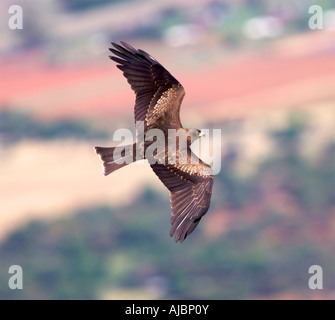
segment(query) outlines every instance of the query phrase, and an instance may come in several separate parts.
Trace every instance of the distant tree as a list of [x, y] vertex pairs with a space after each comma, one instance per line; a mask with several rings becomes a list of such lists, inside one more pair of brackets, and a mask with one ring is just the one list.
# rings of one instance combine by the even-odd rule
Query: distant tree
[[51, 140], [49, 139], [70, 138], [85, 139], [108, 138], [108, 132], [81, 121], [69, 120], [60, 120], [52, 122], [43, 122], [35, 120], [33, 117], [26, 113], [12, 111], [1, 108], [0, 113], [0, 140], [6, 143], [12, 143], [24, 139], [44, 139]]
[[124, 2], [124, 0], [75, 0], [61, 0], [62, 5], [66, 10], [75, 11], [79, 11], [88, 9], [100, 6], [107, 4], [117, 3], [120, 2]]

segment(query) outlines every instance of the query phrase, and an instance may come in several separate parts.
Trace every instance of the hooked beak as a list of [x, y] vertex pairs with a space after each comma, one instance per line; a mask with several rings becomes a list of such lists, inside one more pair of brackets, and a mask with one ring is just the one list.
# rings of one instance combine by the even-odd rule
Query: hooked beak
[[202, 131], [199, 133], [199, 137], [205, 136], [205, 135]]

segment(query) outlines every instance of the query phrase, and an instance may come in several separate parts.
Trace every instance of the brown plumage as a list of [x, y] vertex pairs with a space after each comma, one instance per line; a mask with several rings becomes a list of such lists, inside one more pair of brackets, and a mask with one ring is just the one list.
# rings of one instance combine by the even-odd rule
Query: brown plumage
[[[144, 51], [136, 49], [122, 41], [120, 45], [112, 43], [113, 47], [109, 50], [115, 55], [109, 57], [117, 63], [117, 67], [121, 70], [136, 95], [135, 110], [135, 121], [144, 121], [144, 135], [151, 129], [160, 129], [164, 134], [165, 143], [169, 142], [168, 129], [175, 129], [187, 140], [186, 148], [177, 140], [175, 151], [168, 150], [167, 144], [163, 152], [156, 152], [154, 156], [157, 162], [150, 165], [154, 172], [170, 192], [170, 197], [172, 212], [170, 236], [174, 235], [175, 241], [182, 243], [189, 234], [193, 231], [209, 208], [213, 183], [213, 177], [211, 167], [199, 159], [190, 149], [190, 144], [200, 136], [201, 131], [197, 129], [183, 129], [180, 119], [180, 107], [185, 94], [184, 88], [157, 60]], [[108, 148], [96, 147], [95, 150], [103, 162], [104, 174], [106, 175], [136, 160], [135, 153], [138, 146], [143, 155], [151, 143], [147, 142], [139, 146], [135, 144], [126, 147], [125, 152], [127, 163], [118, 164], [113, 153], [116, 148]], [[186, 163], [181, 161], [182, 156], [186, 156]], [[173, 156], [176, 162], [168, 161]]]

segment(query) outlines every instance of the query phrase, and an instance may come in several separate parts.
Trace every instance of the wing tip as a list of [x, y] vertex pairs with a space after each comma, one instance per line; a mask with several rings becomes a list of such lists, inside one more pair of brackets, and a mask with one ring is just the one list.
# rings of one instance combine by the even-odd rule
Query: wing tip
[[[119, 46], [117, 43], [113, 42], [111, 42], [111, 44], [114, 48], [118, 49], [118, 45]], [[110, 49], [112, 49], [111, 47]]]
[[120, 44], [126, 49], [134, 53], [136, 52], [136, 53], [139, 51], [132, 46], [124, 41], [120, 41]]
[[111, 42], [111, 45], [115, 48], [108, 48], [111, 50], [115, 50], [120, 51], [125, 50], [134, 55], [139, 54], [139, 50], [135, 49], [134, 47], [127, 43], [123, 41], [120, 41], [120, 44], [114, 43], [116, 42]]
[[115, 48], [109, 48], [110, 51], [116, 55], [120, 55], [117, 53], [124, 53], [125, 51], [134, 56], [134, 58], [145, 60], [152, 64], [156, 64], [160, 65], [160, 63], [153, 57], [149, 54], [143, 50], [134, 48], [134, 47], [124, 41], [120, 41], [120, 44], [114, 43], [116, 42], [111, 42], [111, 45]]
[[[187, 222], [187, 224], [184, 228], [183, 226], [182, 228], [180, 223], [179, 222], [177, 229], [176, 227], [176, 222], [172, 224], [172, 226], [170, 232], [170, 237], [173, 237], [174, 235], [174, 240], [177, 244], [178, 241], [181, 245], [185, 240], [195, 229], [199, 223], [202, 218], [202, 216], [201, 216], [195, 219], [191, 219], [191, 221]], [[178, 230], [179, 227], [181, 227], [180, 229]]]
[[181, 245], [183, 242], [186, 238], [188, 234], [187, 235], [187, 230], [183, 232], [178, 231], [174, 224], [171, 228], [170, 230], [170, 234], [169, 234], [171, 238], [174, 237], [174, 241], [177, 243], [179, 242]]

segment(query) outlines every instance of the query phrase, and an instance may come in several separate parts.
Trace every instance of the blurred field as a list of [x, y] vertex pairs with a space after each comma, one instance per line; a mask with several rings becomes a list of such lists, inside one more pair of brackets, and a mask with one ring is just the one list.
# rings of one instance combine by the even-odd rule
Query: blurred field
[[[0, 228], [1, 240], [12, 230], [26, 223], [30, 220], [40, 218], [51, 219], [65, 214], [68, 209], [90, 206], [101, 203], [110, 204], [114, 206], [121, 206], [127, 204], [136, 199], [140, 186], [152, 181], [151, 169], [145, 164], [129, 166], [126, 172], [119, 172], [109, 179], [103, 177], [98, 157], [94, 153], [92, 144], [80, 142], [59, 141], [50, 143], [38, 142], [22, 142], [15, 147], [1, 152], [1, 166], [0, 170], [1, 180], [0, 190], [1, 196], [1, 203]], [[132, 176], [132, 179], [125, 179], [124, 174]], [[128, 197], [130, 192], [133, 198]]]
[[[279, 108], [310, 105], [321, 100], [333, 104], [335, 97], [333, 88], [335, 69], [334, 49], [330, 46], [334, 39], [334, 33], [318, 32], [314, 34], [295, 36], [284, 40], [280, 40], [265, 52], [249, 52], [232, 56], [230, 55], [210, 61], [205, 65], [183, 64], [183, 57], [179, 58], [180, 52], [175, 50], [166, 54], [153, 45], [151, 51], [156, 52], [163, 64], [171, 65], [170, 70], [183, 84], [187, 92], [183, 112], [200, 112], [206, 104], [214, 113], [205, 115], [209, 121], [218, 121], [233, 117], [245, 116], [259, 112], [270, 112]], [[105, 55], [96, 63], [87, 65], [61, 66], [50, 66], [43, 63], [43, 54], [38, 52], [27, 56], [14, 56], [13, 61], [0, 63], [3, 76], [0, 84], [3, 89], [0, 94], [0, 106], [10, 105], [30, 111], [42, 118], [62, 118], [66, 117], [85, 118], [99, 118], [131, 114], [134, 98], [126, 81], [122, 81], [122, 75], [108, 58], [107, 43]], [[208, 78], [213, 85], [207, 87]]]
[[[316, 120], [321, 117], [321, 121], [326, 121], [325, 134], [334, 135], [334, 109], [335, 93], [333, 89], [335, 78], [335, 55], [327, 50], [327, 46], [334, 38], [333, 34], [318, 33], [279, 41], [270, 52], [253, 53], [227, 57], [227, 61], [222, 62], [212, 61], [209, 65], [187, 66], [175, 70], [187, 91], [182, 113], [183, 118], [191, 117], [202, 126], [205, 122], [199, 119], [205, 116], [205, 121], [217, 123], [224, 120], [252, 118], [258, 127], [254, 131], [260, 132], [268, 126], [270, 120], [275, 125], [285, 121], [285, 114], [293, 107], [308, 110]], [[28, 142], [19, 145], [9, 152], [3, 152], [1, 171], [5, 178], [2, 193], [6, 201], [1, 201], [1, 212], [12, 212], [1, 217], [1, 229], [12, 230], [22, 218], [35, 217], [38, 211], [40, 216], [61, 214], [62, 210], [71, 206], [76, 208], [82, 199], [86, 199], [84, 205], [101, 201], [120, 202], [120, 195], [139, 188], [141, 180], [156, 181], [149, 170], [137, 171], [136, 166], [130, 174], [135, 177], [133, 182], [125, 181], [119, 172], [112, 178], [113, 182], [125, 186], [113, 191], [111, 179], [103, 179], [97, 175], [98, 158], [93, 153], [92, 144], [73, 142], [42, 143]], [[0, 94], [0, 105], [30, 112], [40, 119], [70, 118], [85, 119], [94, 119], [98, 122], [105, 117], [118, 117], [130, 117], [132, 112], [134, 97], [122, 75], [106, 57], [99, 64], [57, 67], [50, 67], [39, 61], [39, 52], [23, 57], [18, 56], [9, 63], [2, 62], [1, 68], [3, 76], [0, 81], [0, 85], [3, 89]], [[246, 151], [257, 148], [257, 138], [250, 138], [250, 129], [245, 145]], [[177, 62], [179, 57], [165, 57], [167, 64]], [[54, 181], [57, 176], [59, 180], [49, 188], [45, 189], [45, 182]], [[24, 194], [19, 203], [14, 201], [18, 192]], [[316, 52], [313, 42], [319, 43], [320, 52]], [[207, 87], [205, 83], [208, 78], [215, 85]], [[210, 108], [210, 113], [203, 109], [204, 104]], [[299, 42], [298, 50], [293, 44]], [[23, 190], [30, 190], [26, 195]], [[261, 121], [266, 116], [266, 122]], [[65, 165], [59, 167], [59, 162]]]

